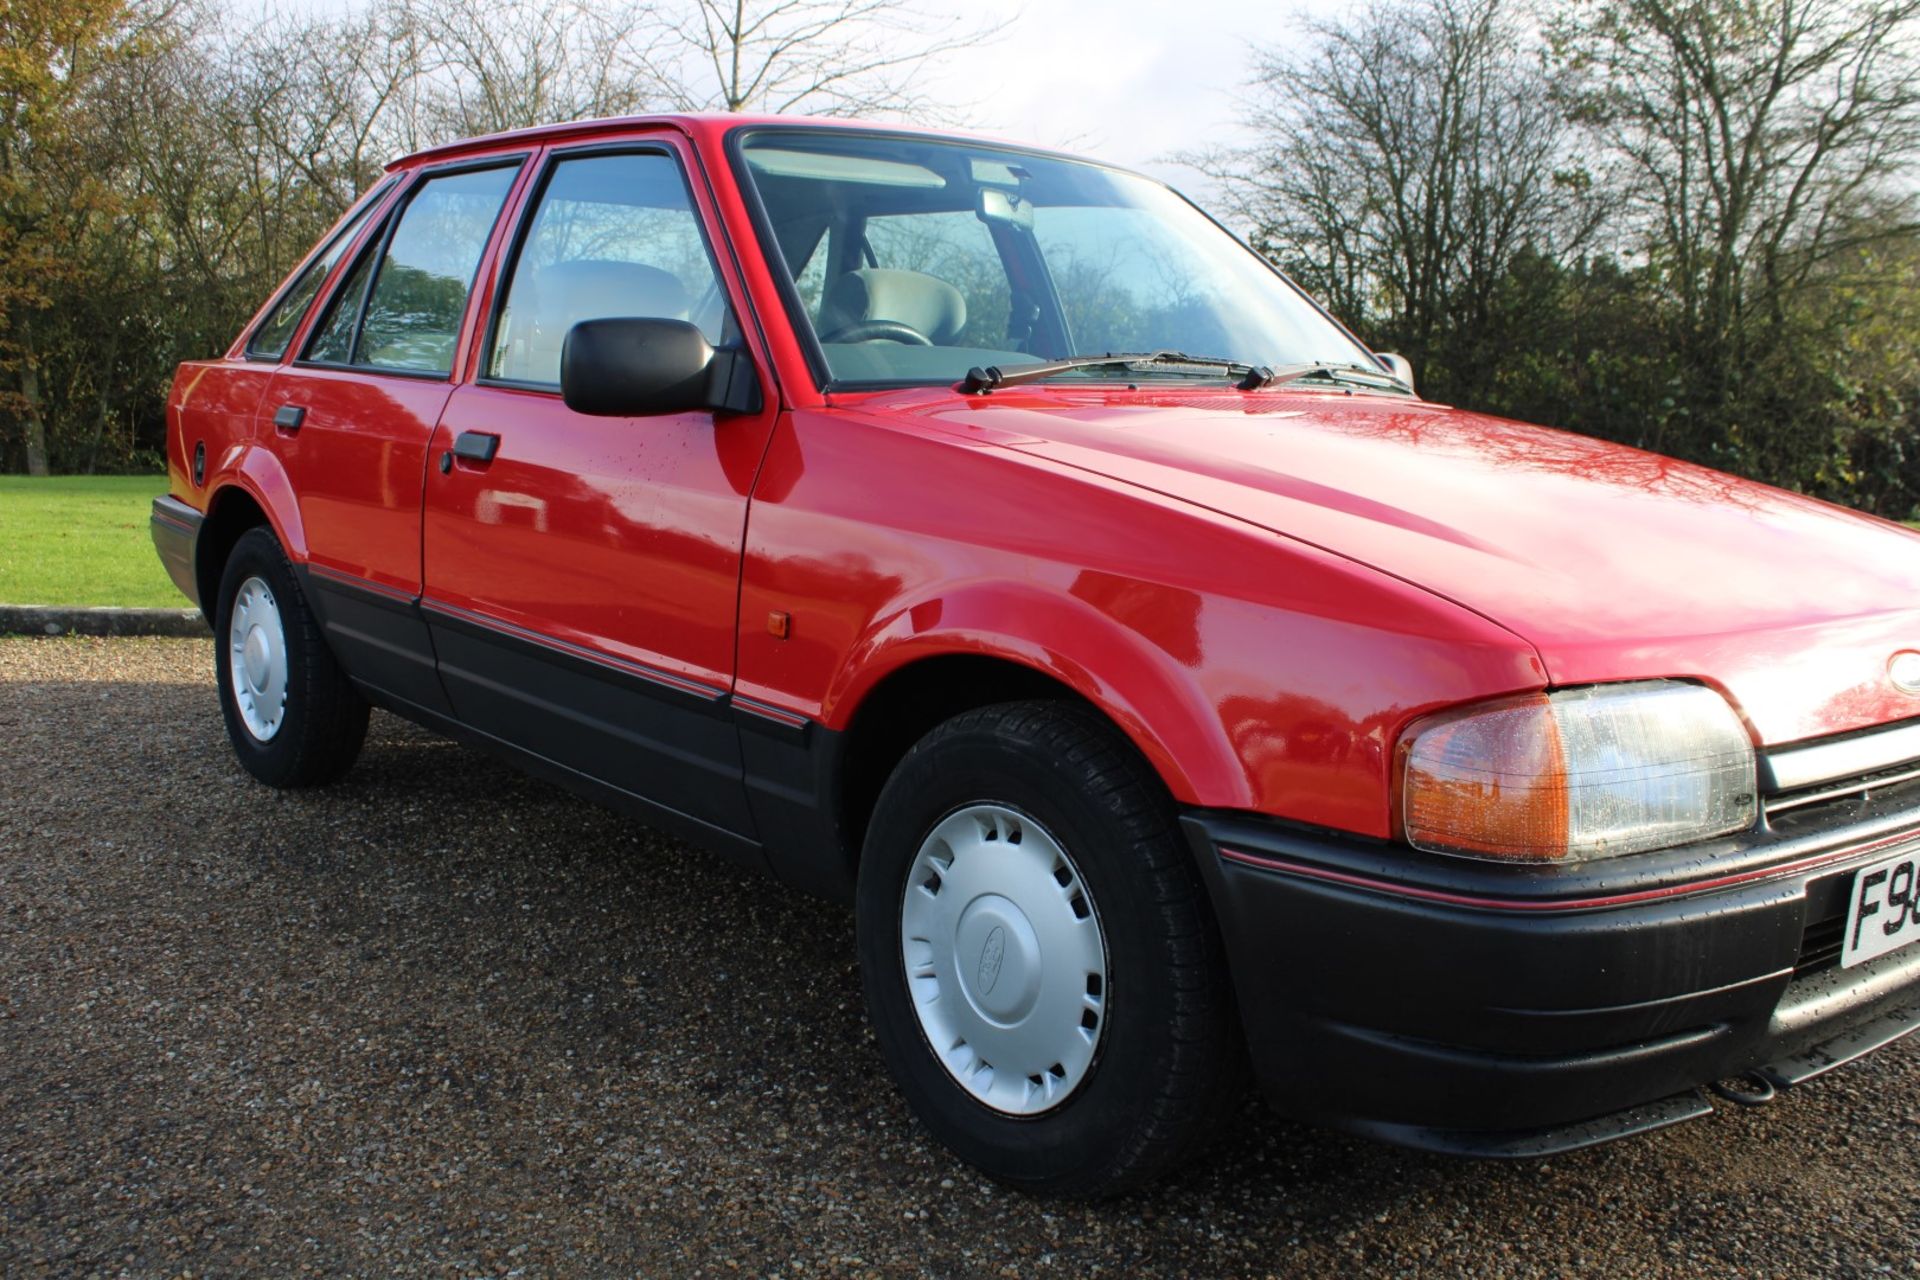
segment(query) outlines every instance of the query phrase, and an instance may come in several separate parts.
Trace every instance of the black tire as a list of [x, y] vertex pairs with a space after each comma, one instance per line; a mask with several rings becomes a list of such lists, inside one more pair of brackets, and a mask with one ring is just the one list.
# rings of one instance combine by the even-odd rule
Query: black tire
[[[258, 780], [279, 788], [311, 787], [335, 781], [351, 767], [364, 743], [370, 708], [335, 660], [273, 531], [264, 526], [249, 530], [237, 540], [223, 569], [214, 619], [219, 696], [228, 734], [241, 764]], [[272, 594], [284, 633], [287, 663], [286, 697], [283, 718], [264, 741], [249, 728], [239, 708], [233, 680], [230, 623], [241, 586], [252, 577], [262, 580]]]
[[[1021, 702], [987, 707], [959, 715], [930, 732], [899, 764], [879, 797], [864, 847], [857, 888], [858, 947], [868, 1005], [882, 1053], [916, 1114], [942, 1143], [993, 1178], [1030, 1192], [1085, 1197], [1116, 1193], [1148, 1181], [1183, 1161], [1211, 1139], [1244, 1094], [1245, 1058], [1218, 931], [1171, 802], [1158, 778], [1113, 726], [1092, 711], [1067, 702]], [[914, 1011], [902, 961], [901, 904], [914, 859], [932, 827], [962, 807], [988, 801], [1038, 820], [1070, 856], [1095, 903], [1106, 941], [1109, 978], [1103, 1036], [1088, 1072], [1063, 1103], [1036, 1116], [1015, 1116], [990, 1108], [962, 1088], [935, 1057]]]

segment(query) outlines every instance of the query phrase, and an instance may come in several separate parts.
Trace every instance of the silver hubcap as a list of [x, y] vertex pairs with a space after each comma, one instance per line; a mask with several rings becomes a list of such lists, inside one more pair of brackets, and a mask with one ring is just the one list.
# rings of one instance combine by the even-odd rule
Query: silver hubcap
[[1035, 1115], [1064, 1102], [1087, 1076], [1104, 1030], [1108, 979], [1104, 934], [1091, 897], [1067, 853], [1039, 823], [1002, 805], [972, 804], [949, 815], [930, 831], [913, 862], [901, 906], [902, 957], [912, 1004], [928, 1043], [952, 1078], [978, 1100], [1002, 1114]]
[[264, 742], [274, 737], [284, 720], [288, 683], [288, 660], [284, 629], [277, 603], [267, 584], [258, 576], [246, 578], [238, 590], [229, 624], [230, 681], [240, 717], [253, 737]]

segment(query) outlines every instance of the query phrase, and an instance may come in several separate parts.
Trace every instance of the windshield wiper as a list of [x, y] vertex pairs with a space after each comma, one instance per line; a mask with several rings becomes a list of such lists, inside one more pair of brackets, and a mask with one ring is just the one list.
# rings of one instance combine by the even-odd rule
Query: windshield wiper
[[1077, 356], [1044, 363], [1016, 366], [1010, 369], [993, 366], [972, 368], [958, 385], [958, 389], [969, 394], [984, 394], [997, 388], [1020, 385], [1079, 370], [1101, 368], [1150, 369], [1160, 372], [1190, 371], [1195, 373], [1251, 376], [1262, 371], [1242, 362], [1213, 357], [1194, 357], [1178, 351], [1162, 350], [1148, 353], [1109, 353], [1097, 356]]
[[1413, 387], [1402, 379], [1380, 368], [1345, 362], [1308, 362], [1274, 369], [1263, 367], [1252, 370], [1238, 385], [1240, 389], [1251, 391], [1284, 384], [1310, 377], [1321, 377], [1338, 382], [1343, 381], [1376, 388], [1398, 390], [1412, 395]]
[[984, 394], [996, 389], [1042, 380], [1064, 373], [1097, 368], [1145, 369], [1162, 372], [1241, 375], [1234, 386], [1243, 391], [1253, 391], [1314, 377], [1413, 394], [1413, 388], [1403, 380], [1379, 368], [1356, 363], [1317, 361], [1274, 368], [1214, 357], [1199, 357], [1176, 351], [1164, 350], [1146, 353], [1112, 353], [1096, 356], [1082, 356], [1006, 369], [996, 366], [971, 368], [957, 388], [967, 394]]

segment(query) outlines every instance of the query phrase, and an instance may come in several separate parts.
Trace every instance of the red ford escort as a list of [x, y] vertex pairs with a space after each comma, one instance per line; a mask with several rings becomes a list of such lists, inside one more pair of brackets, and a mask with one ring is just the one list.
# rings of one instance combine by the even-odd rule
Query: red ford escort
[[880, 1052], [925, 1126], [980, 1169], [1032, 1190], [1089, 1194], [1139, 1182], [1190, 1152], [1234, 1105], [1247, 1069], [1283, 1111], [1414, 1147], [1497, 1156], [1553, 1153], [1709, 1113], [1711, 1093], [1753, 1103], [1899, 1037], [1920, 1017], [1920, 536], [1879, 520], [1636, 450], [1423, 402], [1400, 358], [1374, 354], [1256, 255], [1164, 185], [1096, 163], [995, 143], [864, 126], [736, 117], [636, 119], [541, 128], [454, 144], [397, 161], [219, 359], [182, 366], [168, 408], [170, 491], [152, 517], [160, 557], [216, 630], [220, 705], [243, 766], [270, 786], [321, 785], [351, 767], [374, 705], [435, 728], [808, 891], [850, 899]]

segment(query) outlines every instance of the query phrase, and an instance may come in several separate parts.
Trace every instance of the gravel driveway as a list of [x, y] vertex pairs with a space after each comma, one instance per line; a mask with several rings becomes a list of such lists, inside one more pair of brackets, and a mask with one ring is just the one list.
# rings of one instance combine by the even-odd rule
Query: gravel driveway
[[187, 640], [0, 640], [0, 1274], [719, 1275], [1563, 1275], [1920, 1275], [1920, 1046], [1907, 1041], [1776, 1103], [1550, 1162], [1495, 1166], [1410, 1154], [1280, 1121], [1250, 1102], [1236, 1137], [1208, 1162], [1129, 1200], [1093, 1206], [1038, 1203], [984, 1182], [928, 1143], [889, 1086], [863, 1020], [848, 911], [794, 896], [389, 717], [376, 715], [366, 754], [341, 786], [293, 796], [252, 784], [231, 761], [213, 696], [210, 642]]

